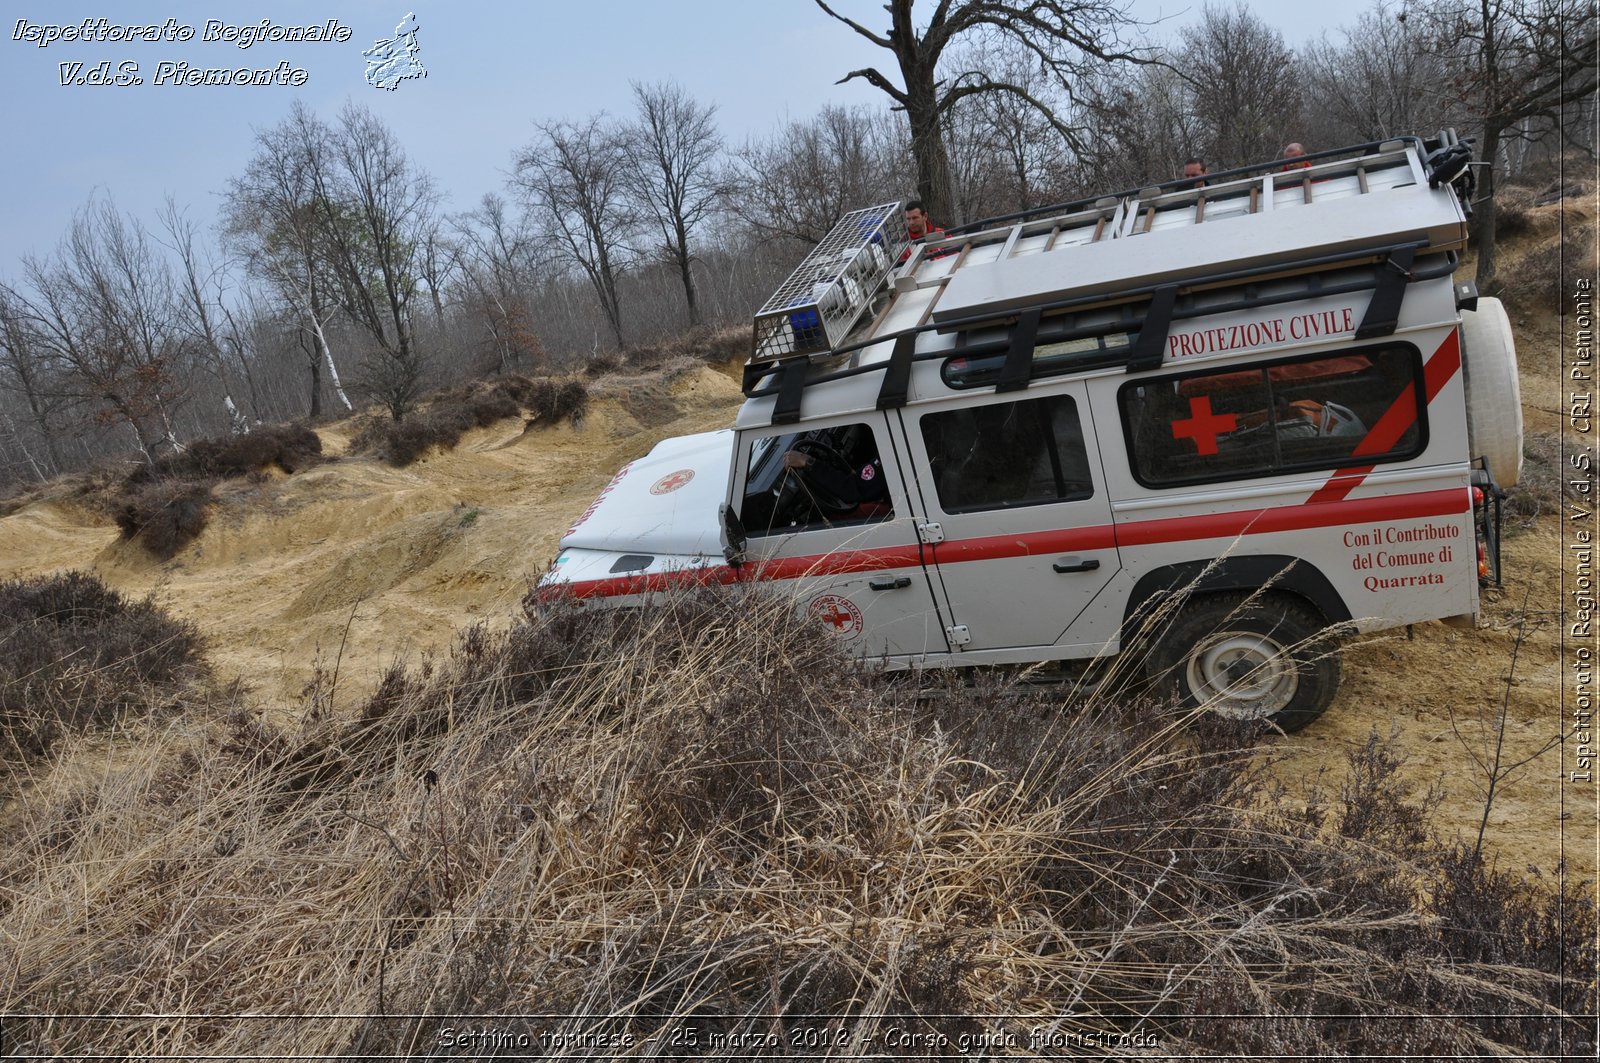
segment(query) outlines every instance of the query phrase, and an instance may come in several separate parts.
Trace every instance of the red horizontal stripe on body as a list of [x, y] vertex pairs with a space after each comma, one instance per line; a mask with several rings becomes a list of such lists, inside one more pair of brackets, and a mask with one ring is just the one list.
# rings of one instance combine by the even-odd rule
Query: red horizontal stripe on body
[[1288, 531], [1455, 514], [1466, 511], [1471, 505], [1468, 490], [1460, 488], [1348, 501], [1336, 501], [1221, 513], [1211, 515], [1160, 519], [1122, 524], [1117, 527], [1117, 543], [1121, 547]]
[[1113, 526], [1109, 525], [1064, 529], [946, 541], [934, 546], [934, 559], [941, 564], [959, 563], [978, 560], [1061, 553], [1082, 550], [1112, 549], [1116, 545]]
[[[946, 541], [933, 548], [939, 564], [956, 564], [995, 559], [1243, 536], [1448, 515], [1469, 511], [1470, 495], [1464, 487], [1348, 501], [1342, 500], [1105, 525]], [[844, 551], [749, 563], [737, 570], [724, 564], [641, 576], [624, 576], [577, 582], [541, 589], [541, 601], [569, 595], [578, 598], [641, 594], [691, 586], [780, 580], [921, 566], [919, 546], [914, 544], [876, 549]]]

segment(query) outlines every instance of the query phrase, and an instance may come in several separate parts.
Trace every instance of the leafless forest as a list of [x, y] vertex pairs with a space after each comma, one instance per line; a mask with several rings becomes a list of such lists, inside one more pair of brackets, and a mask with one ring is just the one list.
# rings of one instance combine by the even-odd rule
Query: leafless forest
[[837, 73], [884, 89], [882, 107], [826, 108], [771, 135], [737, 142], [719, 127], [717, 107], [670, 82], [635, 84], [632, 113], [543, 120], [531, 142], [505, 144], [512, 177], [465, 212], [445, 211], [443, 192], [380, 119], [359, 105], [325, 116], [298, 104], [258, 137], [210, 217], [190, 203], [132, 204], [101, 196], [80, 206], [53, 252], [28, 258], [0, 282], [0, 491], [106, 461], [140, 461], [261, 423], [324, 418], [374, 406], [401, 420], [428, 389], [501, 372], [548, 371], [744, 318], [842, 211], [917, 196], [947, 225], [1171, 179], [1194, 157], [1214, 171], [1277, 155], [1292, 140], [1312, 150], [1453, 126], [1476, 139], [1480, 159], [1476, 224], [1480, 287], [1495, 286], [1496, 185], [1562, 158], [1595, 159], [1596, 8], [1592, 0], [1379, 2], [1354, 24], [1297, 46], [1246, 7], [1214, 7], [1176, 36], [1128, 22], [1110, 2], [1031, 4], [975, 0], [927, 11], [896, 0], [882, 29], [847, 21], [819, 1], [816, 17], [885, 47], [884, 66]]

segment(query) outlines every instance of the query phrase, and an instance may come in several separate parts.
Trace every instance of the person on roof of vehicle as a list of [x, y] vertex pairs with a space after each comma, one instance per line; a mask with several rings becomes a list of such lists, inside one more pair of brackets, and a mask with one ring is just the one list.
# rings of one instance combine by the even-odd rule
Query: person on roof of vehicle
[[1184, 164], [1182, 177], [1186, 179], [1192, 179], [1191, 183], [1184, 187], [1190, 188], [1202, 188], [1206, 186], [1205, 178], [1209, 172], [1207, 166], [1199, 156], [1188, 159]]
[[1311, 168], [1312, 163], [1304, 158], [1306, 152], [1302, 144], [1298, 142], [1291, 142], [1285, 148], [1281, 156], [1287, 163], [1281, 167], [1281, 172], [1288, 172], [1299, 169]]
[[[945, 231], [933, 224], [921, 200], [912, 199], [907, 201], [904, 211], [908, 237], [913, 244], [945, 238]], [[925, 257], [930, 258], [940, 258], [952, 253], [951, 249], [935, 249], [928, 252]], [[902, 264], [910, 259], [913, 247], [907, 247], [899, 259]]]

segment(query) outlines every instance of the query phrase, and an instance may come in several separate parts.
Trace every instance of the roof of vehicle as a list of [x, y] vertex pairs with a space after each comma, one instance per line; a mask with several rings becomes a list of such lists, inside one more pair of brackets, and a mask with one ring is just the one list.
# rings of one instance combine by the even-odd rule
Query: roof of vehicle
[[[1428, 144], [1414, 137], [1317, 153], [1292, 170], [1281, 159], [1206, 177], [1202, 187], [1189, 180], [1054, 207], [967, 227], [933, 243], [907, 244], [898, 222], [898, 203], [849, 214], [756, 316], [754, 353], [744, 373], [748, 402], [739, 425], [798, 420], [801, 392], [806, 392], [806, 416], [903, 404], [910, 361], [939, 356], [955, 348], [958, 334], [1000, 336], [1027, 318], [1076, 335], [1117, 330], [1139, 345], [1125, 360], [1129, 372], [1159, 367], [1165, 334], [1173, 318], [1221, 311], [1215, 292], [1295, 278], [1280, 298], [1309, 299], [1327, 290], [1327, 277], [1345, 277], [1345, 290], [1371, 290], [1369, 314], [1357, 336], [1393, 331], [1406, 281], [1448, 275], [1466, 239], [1466, 211], [1448, 180], [1430, 180]], [[1433, 256], [1429, 269], [1412, 268], [1413, 260]], [[1456, 143], [1453, 133], [1440, 133], [1441, 148]]]

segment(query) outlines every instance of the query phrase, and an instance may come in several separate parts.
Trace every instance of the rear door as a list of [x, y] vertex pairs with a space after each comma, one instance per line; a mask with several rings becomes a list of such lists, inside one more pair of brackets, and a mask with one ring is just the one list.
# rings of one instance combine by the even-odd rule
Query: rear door
[[905, 413], [905, 440], [918, 470], [922, 497], [935, 529], [923, 537], [941, 540], [928, 546], [952, 629], [952, 649], [970, 652], [1076, 644], [1068, 629], [1120, 570], [1105, 483], [1083, 383], [1064, 383], [1043, 394], [963, 396], [962, 400]]

